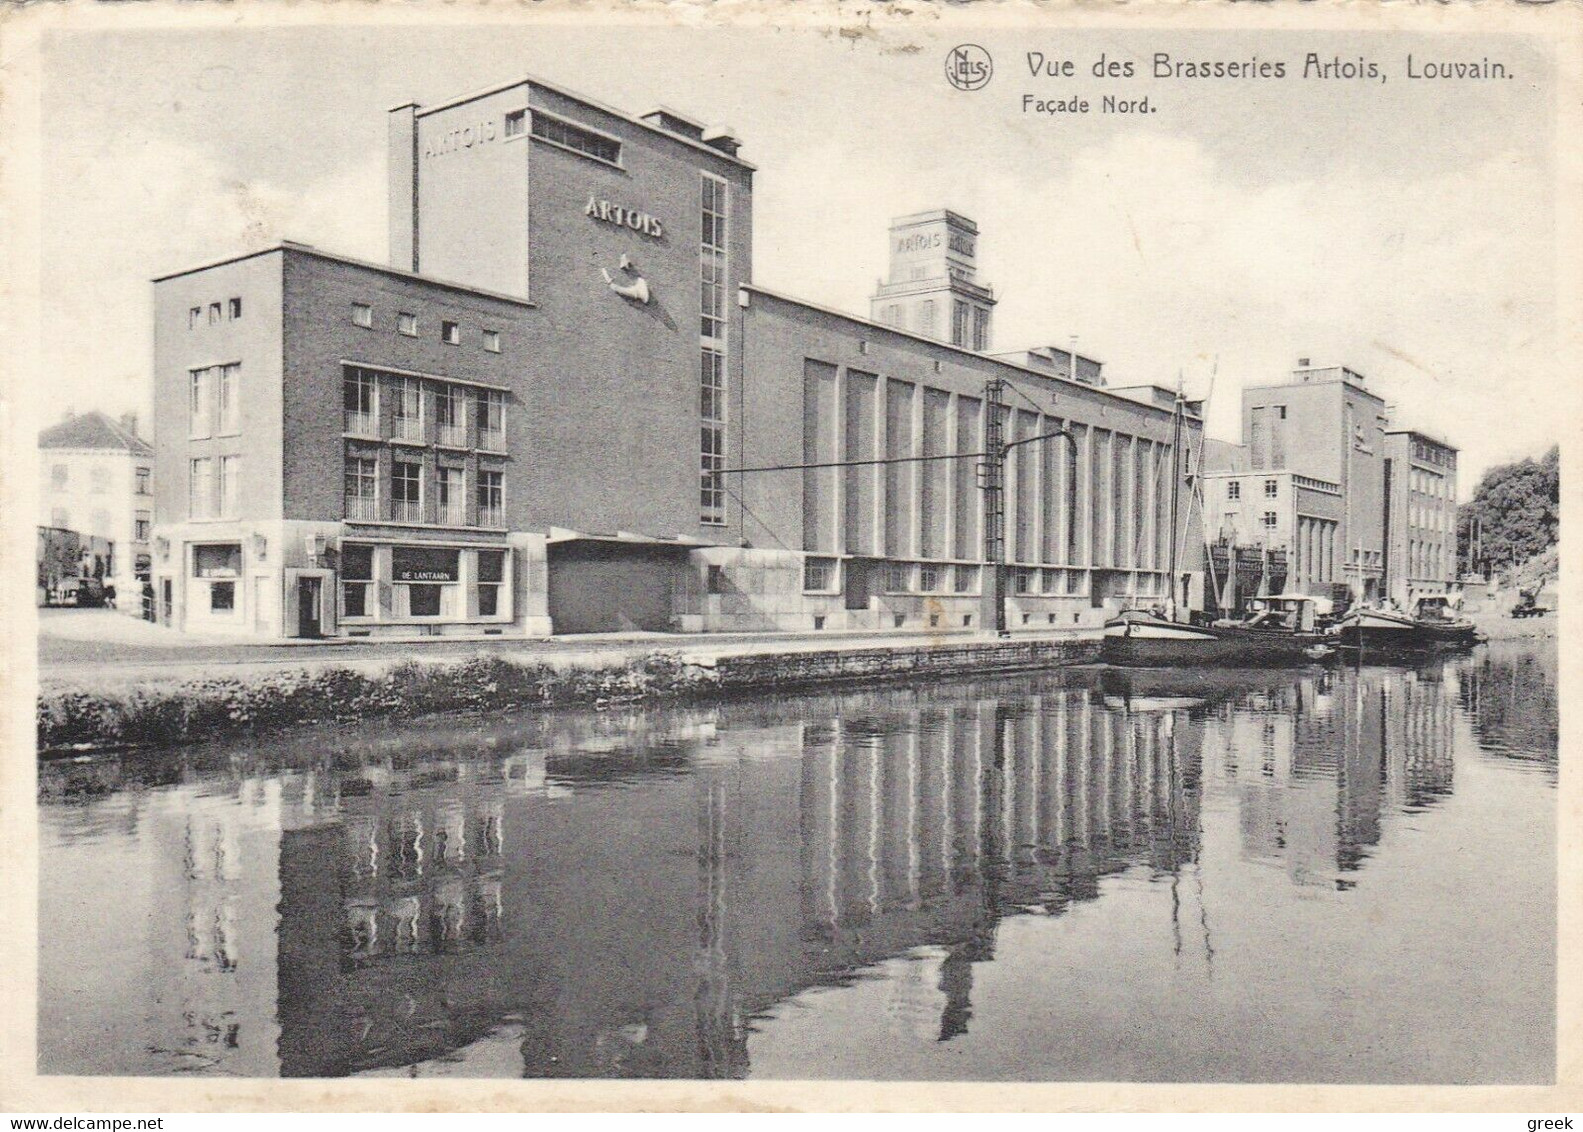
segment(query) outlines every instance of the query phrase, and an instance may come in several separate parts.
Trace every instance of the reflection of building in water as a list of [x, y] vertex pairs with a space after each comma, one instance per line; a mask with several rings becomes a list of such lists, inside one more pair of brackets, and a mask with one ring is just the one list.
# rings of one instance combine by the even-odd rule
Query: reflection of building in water
[[281, 1070], [289, 1075], [334, 1074], [430, 1059], [483, 1038], [506, 1018], [521, 1026], [524, 1075], [739, 1077], [747, 1071], [748, 1019], [810, 986], [839, 984], [875, 962], [888, 962], [900, 980], [891, 1008], [903, 1029], [945, 1039], [969, 1026], [973, 963], [991, 955], [995, 925], [1007, 907], [1061, 908], [1098, 894], [1100, 878], [1138, 863], [1166, 873], [1197, 852], [1196, 754], [1177, 716], [1109, 713], [1081, 691], [1057, 691], [1009, 706], [964, 692], [850, 699], [824, 722], [764, 725], [751, 708], [722, 709], [723, 726], [691, 729], [689, 743], [658, 735], [627, 749], [596, 741], [548, 755], [448, 763], [443, 771], [368, 773], [342, 783], [340, 825], [288, 833], [280, 853]]
[[1555, 765], [1558, 759], [1558, 738], [1557, 657], [1553, 646], [1538, 652], [1503, 650], [1497, 642], [1483, 649], [1475, 661], [1457, 669], [1461, 705], [1470, 716], [1481, 748], [1491, 754]]
[[972, 962], [991, 957], [994, 925], [1007, 908], [1037, 906], [1057, 914], [1072, 902], [1097, 897], [1100, 878], [1143, 862], [1159, 873], [1171, 873], [1197, 853], [1196, 741], [1174, 713], [1124, 714], [1103, 709], [1083, 690], [1058, 690], [1017, 701], [1015, 709], [992, 700], [878, 716], [843, 718], [808, 729], [802, 768], [802, 909], [815, 981], [826, 981], [921, 944], [937, 945], [938, 1037], [945, 1039], [967, 1028]]
[[1452, 777], [1452, 704], [1443, 684], [1424, 673], [1391, 669], [1340, 670], [1303, 676], [1285, 689], [1235, 697], [1218, 704], [1203, 720], [1204, 775], [1218, 788], [1233, 790], [1238, 801], [1243, 853], [1248, 858], [1282, 865], [1295, 883], [1349, 887], [1347, 874], [1359, 869], [1381, 837], [1383, 809], [1422, 806], [1450, 792]]
[[148, 986], [148, 1012], [166, 1045], [159, 1050], [179, 1071], [272, 1076], [277, 1070], [275, 903], [276, 862], [282, 824], [300, 819], [305, 799], [300, 775], [270, 779], [245, 779], [224, 789], [183, 789], [164, 796], [165, 804], [150, 808], [147, 833], [154, 845], [155, 880], [149, 912], [151, 967], [158, 977]]
[[[1112, 712], [1083, 691], [1008, 685], [1003, 700], [966, 686], [900, 691], [656, 715], [634, 727], [580, 719], [531, 741], [507, 732], [464, 753], [368, 740], [320, 753], [320, 764], [354, 768], [225, 778], [150, 792], [135, 819], [150, 885], [127, 899], [127, 915], [146, 940], [125, 972], [91, 968], [112, 983], [148, 1069], [324, 1076], [429, 1062], [515, 1034], [524, 1076], [742, 1077], [753, 1018], [810, 988], [841, 985], [878, 967], [895, 982], [886, 1009], [899, 1032], [945, 1040], [971, 1027], [974, 964], [993, 955], [997, 923], [1011, 909], [1061, 910], [1100, 894], [1103, 878], [1133, 867], [1168, 875], [1198, 853], [1197, 746], [1184, 714]], [[61, 1072], [95, 1057], [87, 1042], [58, 1042]], [[108, 918], [87, 943], [93, 953], [114, 951], [118, 926]]]

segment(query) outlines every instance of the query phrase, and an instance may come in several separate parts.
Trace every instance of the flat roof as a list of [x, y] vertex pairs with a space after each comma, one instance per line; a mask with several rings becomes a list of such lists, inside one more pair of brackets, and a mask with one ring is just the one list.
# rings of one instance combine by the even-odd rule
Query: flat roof
[[976, 235], [979, 230], [975, 221], [952, 209], [941, 208], [891, 218], [890, 225], [892, 229], [902, 226], [944, 220], [951, 222]]
[[295, 253], [377, 272], [442, 289], [467, 293], [535, 310], [536, 304], [524, 298], [348, 256], [327, 252], [310, 245], [288, 240], [283, 240], [271, 246], [153, 277], [152, 282], [157, 283], [265, 255], [277, 253]]
[[[494, 84], [426, 106], [414, 102], [404, 103], [392, 108], [392, 112], [411, 106], [415, 107], [415, 117], [422, 117], [524, 85], [536, 86], [620, 119], [627, 123], [704, 152], [750, 171], [755, 171], [757, 167], [749, 162], [714, 146], [667, 129], [558, 84], [527, 74], [515, 79]], [[667, 111], [678, 119], [692, 121], [691, 117]]]
[[[875, 322], [850, 313], [806, 301], [753, 283], [741, 283], [741, 289], [773, 299], [843, 320], [861, 327], [926, 345], [933, 348], [995, 365], [1048, 382], [1102, 396], [1123, 405], [1170, 416], [1171, 410], [1113, 392], [1108, 388], [1070, 379], [1054, 372], [1022, 366], [991, 354], [977, 352], [909, 331]], [[1201, 423], [1201, 418], [1187, 413], [1186, 418]]]
[[[1358, 383], [1338, 375], [1337, 377], [1311, 381], [1290, 380], [1278, 383], [1244, 386], [1244, 393], [1267, 390], [1298, 388], [1309, 386], [1335, 384], [1343, 384], [1366, 397], [1385, 405], [1384, 398]], [[1343, 367], [1315, 367], [1328, 370], [1339, 370], [1346, 372]]]
[[1457, 452], [1459, 448], [1437, 435], [1414, 428], [1396, 428], [1385, 430], [1387, 436], [1394, 435], [1410, 435], [1426, 440], [1450, 451]]

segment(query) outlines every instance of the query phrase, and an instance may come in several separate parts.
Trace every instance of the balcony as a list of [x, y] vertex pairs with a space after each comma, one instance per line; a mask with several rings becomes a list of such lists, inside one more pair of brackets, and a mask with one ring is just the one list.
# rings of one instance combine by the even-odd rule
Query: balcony
[[423, 437], [422, 418], [414, 416], [397, 416], [393, 418], [392, 439], [417, 443], [422, 443]]
[[391, 506], [391, 521], [405, 523], [418, 523], [422, 521], [422, 508], [421, 501], [415, 500], [393, 500]]
[[374, 437], [378, 435], [376, 415], [371, 411], [363, 411], [347, 409], [344, 412], [343, 428], [346, 433], [361, 436]]
[[499, 504], [491, 506], [480, 506], [477, 522], [480, 527], [499, 528], [504, 526], [503, 509]]
[[505, 452], [505, 434], [503, 428], [481, 428], [479, 432], [478, 447], [486, 451]]
[[438, 505], [436, 519], [437, 523], [457, 526], [465, 524], [465, 507], [459, 499], [455, 501], [442, 502]]
[[439, 445], [458, 448], [466, 446], [466, 429], [464, 425], [452, 423], [437, 423], [435, 430], [435, 443]]

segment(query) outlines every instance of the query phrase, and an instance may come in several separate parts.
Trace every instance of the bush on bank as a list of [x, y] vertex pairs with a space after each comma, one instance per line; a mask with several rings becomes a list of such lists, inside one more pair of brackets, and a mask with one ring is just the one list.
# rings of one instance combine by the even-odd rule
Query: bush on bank
[[37, 739], [39, 751], [89, 745], [165, 745], [312, 722], [357, 719], [412, 717], [439, 712], [584, 704], [593, 705], [683, 695], [709, 683], [711, 673], [683, 663], [676, 653], [655, 652], [612, 667], [558, 668], [539, 662], [517, 662], [501, 656], [481, 656], [454, 663], [403, 662], [381, 672], [365, 673], [344, 669], [281, 672], [243, 678], [207, 678], [107, 692], [45, 690], [37, 705]]

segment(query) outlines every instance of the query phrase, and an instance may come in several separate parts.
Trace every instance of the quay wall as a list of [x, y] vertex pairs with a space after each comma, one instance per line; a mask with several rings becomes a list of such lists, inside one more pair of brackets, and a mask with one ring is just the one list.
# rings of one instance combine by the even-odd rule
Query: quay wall
[[371, 667], [329, 667], [139, 683], [103, 690], [68, 687], [44, 687], [37, 703], [37, 749], [43, 759], [109, 747], [159, 747], [325, 721], [415, 717], [446, 712], [480, 712], [583, 705], [595, 707], [648, 700], [697, 700], [825, 685], [1018, 672], [1095, 662], [1099, 651], [1098, 637], [938, 643], [864, 648], [797, 650], [720, 655], [656, 651], [569, 664], [504, 654], [399, 662]]

